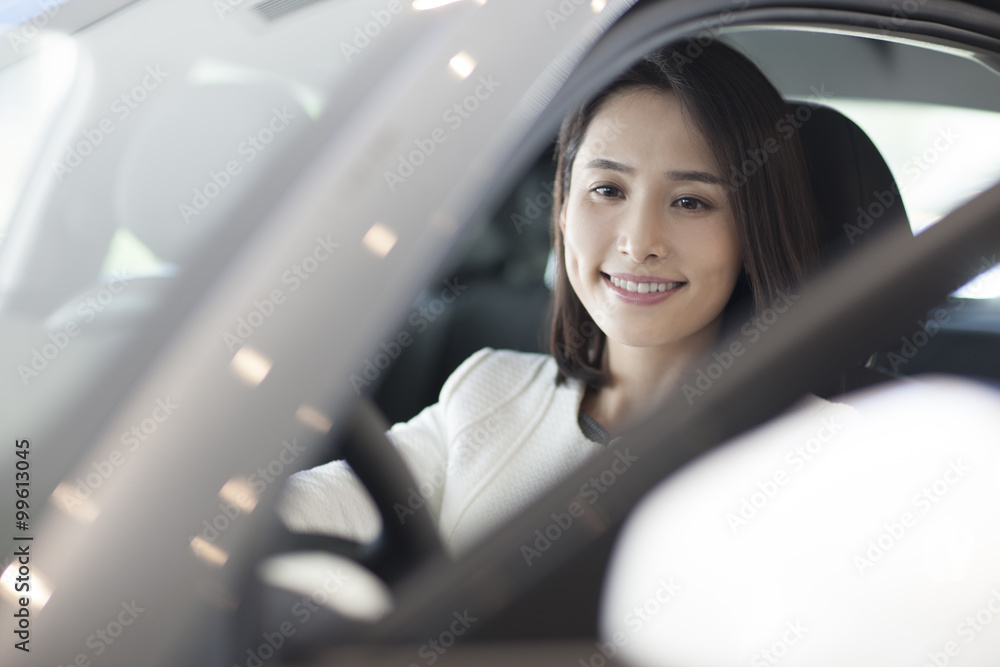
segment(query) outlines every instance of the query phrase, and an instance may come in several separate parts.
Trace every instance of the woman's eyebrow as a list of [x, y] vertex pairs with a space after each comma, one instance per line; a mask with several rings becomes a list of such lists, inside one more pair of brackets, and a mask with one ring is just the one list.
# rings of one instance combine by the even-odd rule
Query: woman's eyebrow
[[723, 180], [714, 174], [708, 172], [695, 170], [684, 170], [680, 171], [670, 171], [666, 172], [667, 179], [677, 181], [694, 181], [714, 185], [724, 185]]
[[630, 175], [636, 171], [631, 167], [616, 161], [604, 158], [597, 158], [587, 163], [583, 168], [590, 169], [603, 169], [625, 174]]
[[[712, 185], [724, 185], [723, 179], [710, 172], [695, 170], [672, 170], [665, 173], [668, 179], [675, 181], [690, 181], [701, 182]], [[596, 158], [583, 166], [587, 169], [602, 169], [624, 174], [631, 175], [635, 173], [635, 168], [607, 158]]]

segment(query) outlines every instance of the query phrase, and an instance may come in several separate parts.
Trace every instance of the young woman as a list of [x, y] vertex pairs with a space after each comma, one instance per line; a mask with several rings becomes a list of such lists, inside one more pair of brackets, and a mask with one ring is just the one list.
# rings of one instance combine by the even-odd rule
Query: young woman
[[[740, 320], [740, 303], [760, 311], [806, 276], [817, 257], [815, 213], [804, 159], [794, 128], [782, 122], [787, 111], [780, 95], [752, 62], [718, 42], [693, 59], [670, 47], [655, 51], [629, 69], [592, 100], [565, 119], [557, 143], [557, 176], [554, 188], [553, 237], [557, 261], [551, 356], [482, 349], [463, 363], [445, 383], [438, 402], [388, 431], [418, 482], [408, 506], [398, 505], [399, 520], [405, 521], [415, 507], [425, 503], [437, 521], [443, 542], [454, 553], [522, 510], [609, 442], [612, 436], [675, 388], [692, 363], [718, 343], [725, 319]], [[361, 486], [344, 462], [332, 462], [290, 477], [281, 513], [291, 530], [330, 533], [365, 541], [377, 535], [380, 520]]]

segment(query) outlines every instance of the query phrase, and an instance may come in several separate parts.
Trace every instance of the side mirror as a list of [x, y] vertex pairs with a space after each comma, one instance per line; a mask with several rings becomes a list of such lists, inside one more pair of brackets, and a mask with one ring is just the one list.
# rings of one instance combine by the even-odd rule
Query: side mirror
[[729, 443], [686, 468], [651, 492], [627, 520], [611, 560], [602, 603], [598, 652], [637, 666], [865, 666], [908, 665], [926, 667], [997, 665], [1000, 658], [1000, 392], [988, 386], [954, 378], [936, 377], [888, 385], [847, 397], [850, 406], [813, 401]]

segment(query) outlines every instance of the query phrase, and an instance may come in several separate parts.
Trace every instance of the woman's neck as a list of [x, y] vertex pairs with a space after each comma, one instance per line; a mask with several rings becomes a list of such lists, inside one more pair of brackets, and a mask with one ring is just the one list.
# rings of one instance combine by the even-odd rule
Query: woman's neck
[[657, 406], [677, 385], [683, 375], [699, 357], [711, 349], [717, 341], [720, 321], [713, 326], [706, 327], [693, 336], [658, 347], [630, 347], [606, 338], [603, 365], [608, 383], [599, 391], [589, 390], [583, 401], [583, 410], [612, 434], [619, 432], [627, 423], [638, 419]]

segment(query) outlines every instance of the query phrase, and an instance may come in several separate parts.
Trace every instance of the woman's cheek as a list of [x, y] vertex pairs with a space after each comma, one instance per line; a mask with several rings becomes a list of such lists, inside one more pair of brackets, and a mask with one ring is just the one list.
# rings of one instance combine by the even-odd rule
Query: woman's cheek
[[700, 226], [704, 236], [700, 239], [699, 247], [707, 251], [704, 257], [704, 265], [713, 267], [713, 272], [723, 276], [738, 275], [740, 262], [739, 253], [739, 244], [732, 223], [723, 217], [711, 221], [711, 224]]
[[578, 294], [581, 287], [579, 280], [581, 259], [580, 252], [578, 245], [579, 238], [578, 229], [572, 225], [568, 224], [564, 233], [564, 261], [567, 275], [571, 285]]
[[593, 241], [592, 236], [589, 232], [589, 226], [586, 217], [579, 214], [577, 210], [571, 208], [567, 213], [567, 222], [564, 236], [566, 247], [567, 270], [575, 270], [579, 268], [580, 262], [585, 262], [591, 251], [590, 245]]
[[578, 269], [578, 263], [575, 250], [571, 243], [569, 238], [565, 238], [565, 243], [564, 260], [566, 271], [571, 283], [575, 285], [575, 279]]
[[601, 212], [592, 210], [584, 205], [575, 211], [575, 215], [567, 226], [568, 235], [572, 235], [574, 247], [581, 259], [585, 258], [589, 261], [601, 261], [607, 249], [607, 245], [613, 241], [609, 232], [611, 230], [610, 221], [602, 219]]

